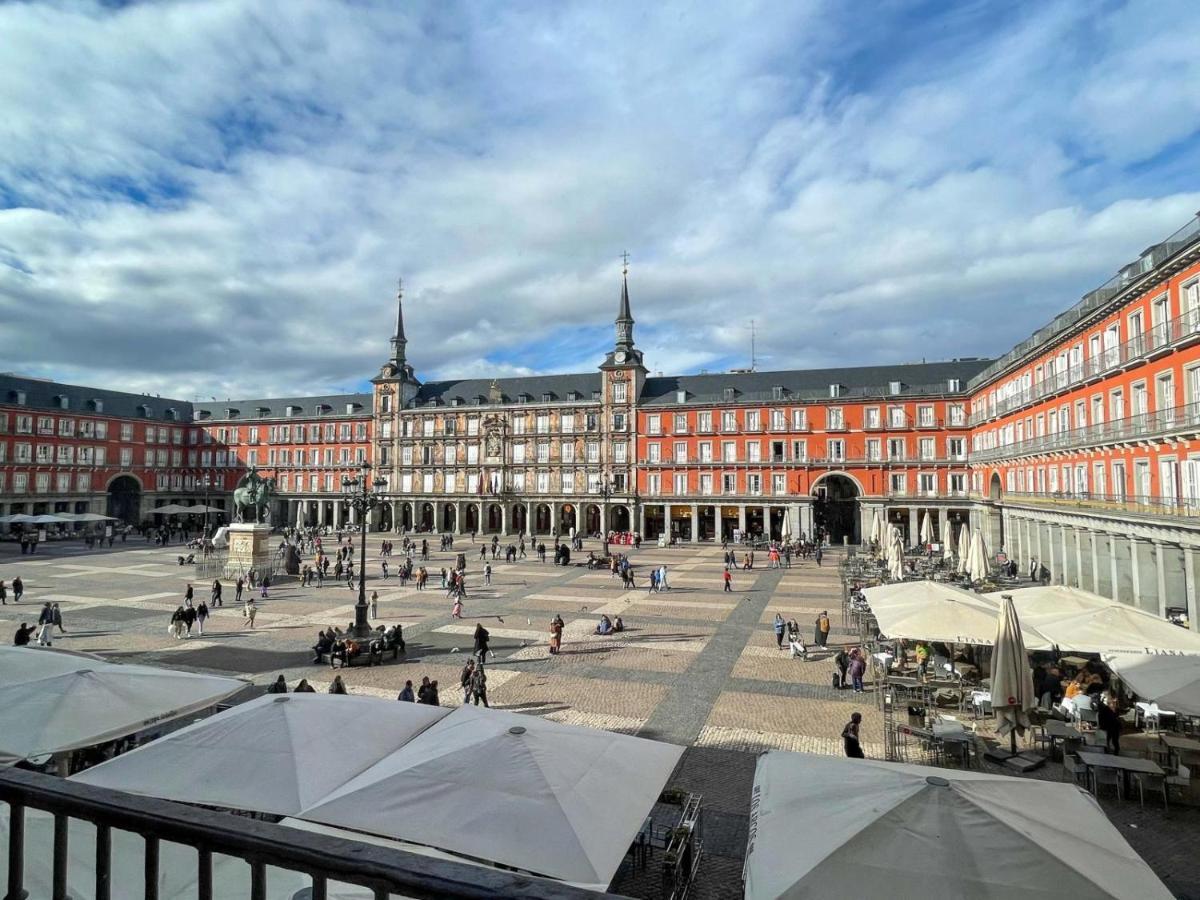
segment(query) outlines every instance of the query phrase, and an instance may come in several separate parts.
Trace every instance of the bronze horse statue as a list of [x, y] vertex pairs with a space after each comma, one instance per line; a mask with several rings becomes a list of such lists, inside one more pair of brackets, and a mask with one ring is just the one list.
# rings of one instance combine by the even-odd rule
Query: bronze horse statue
[[[258, 523], [267, 522], [269, 513], [269, 504], [274, 492], [276, 482], [274, 478], [262, 478], [252, 470], [240, 480], [233, 493], [233, 501], [236, 521], [243, 522], [252, 521]], [[247, 517], [252, 513], [252, 518]]]

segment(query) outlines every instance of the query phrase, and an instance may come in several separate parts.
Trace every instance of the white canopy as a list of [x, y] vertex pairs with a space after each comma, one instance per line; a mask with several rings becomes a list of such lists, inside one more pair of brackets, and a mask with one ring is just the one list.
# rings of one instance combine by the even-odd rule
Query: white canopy
[[[1126, 651], [1143, 653], [1172, 652], [1200, 654], [1200, 635], [1140, 609], [1084, 590], [1058, 585], [1028, 587], [1011, 591], [1018, 614], [1026, 630], [1034, 629], [1062, 651], [1072, 650], [1081, 652]], [[998, 605], [1000, 591], [982, 595]]]
[[1156, 900], [1172, 896], [1146, 863], [1133, 851], [1090, 796], [1071, 784], [872, 761], [770, 751], [759, 757], [754, 784], [745, 873], [746, 900], [786, 897], [895, 897], [898, 885], [918, 886], [909, 892], [926, 900], [970, 898], [1023, 898], [1102, 897]]
[[427, 845], [575, 883], [608, 884], [683, 751], [681, 747], [594, 729], [563, 725], [536, 717], [463, 706], [320, 803], [302, 813], [300, 818]]
[[316, 803], [450, 713], [451, 709], [407, 703], [385, 702], [369, 697], [296, 694], [262, 696], [168, 735], [74, 777], [81, 782], [163, 799], [291, 816]]
[[[882, 635], [892, 638], [905, 638], [978, 645], [991, 645], [996, 638], [998, 608], [983, 596], [956, 586], [926, 580], [867, 587], [864, 592]], [[1050, 649], [1052, 644], [1035, 631], [1031, 631], [1025, 626], [1025, 642], [1028, 649]]]
[[138, 665], [125, 665], [26, 647], [1, 649], [0, 656], [0, 763], [14, 763], [24, 759], [79, 749], [122, 737], [214, 705], [245, 687], [245, 682], [233, 679]]
[[1102, 654], [1102, 660], [1134, 693], [1147, 700], [1157, 702], [1161, 708], [1184, 715], [1200, 716], [1200, 655], [1113, 653]]
[[156, 515], [159, 514], [167, 515], [178, 514], [187, 514], [193, 511], [189, 508], [180, 504], [167, 504], [162, 506], [153, 508], [149, 512]]
[[946, 561], [952, 559], [955, 553], [955, 540], [953, 523], [951, 522], [945, 524], [943, 542], [943, 557]]
[[88, 522], [117, 521], [116, 517], [90, 512], [72, 514], [68, 517], [73, 521], [78, 522]]

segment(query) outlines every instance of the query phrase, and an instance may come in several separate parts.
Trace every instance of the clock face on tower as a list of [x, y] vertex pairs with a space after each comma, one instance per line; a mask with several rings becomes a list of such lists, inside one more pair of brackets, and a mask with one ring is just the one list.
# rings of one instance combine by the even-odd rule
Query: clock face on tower
[[615, 351], [614, 358], [617, 363], [621, 363], [625, 362], [627, 353], [624, 351]]

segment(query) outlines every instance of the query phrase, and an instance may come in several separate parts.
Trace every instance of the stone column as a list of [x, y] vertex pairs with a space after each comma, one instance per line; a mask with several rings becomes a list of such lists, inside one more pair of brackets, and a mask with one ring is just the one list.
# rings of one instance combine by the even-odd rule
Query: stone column
[[1089, 589], [1094, 593], [1103, 594], [1102, 587], [1108, 583], [1108, 577], [1103, 573], [1107, 570], [1108, 562], [1103, 550], [1101, 535], [1088, 528], [1085, 532], [1086, 543], [1084, 549], [1085, 556], [1090, 553], [1092, 581]]
[[1059, 571], [1055, 579], [1056, 583], [1064, 585], [1072, 584], [1077, 575], [1074, 565], [1068, 539], [1069, 526], [1057, 525], [1054, 530], [1059, 557]]
[[1092, 537], [1096, 563], [1095, 572], [1096, 588], [1095, 592], [1111, 599], [1116, 599], [1113, 594], [1113, 562], [1110, 535], [1102, 532], [1092, 531]]
[[351, 526], [356, 527], [359, 525], [359, 513], [356, 507], [351, 506], [349, 510], [349, 522]]
[[[601, 534], [607, 534], [608, 530], [608, 511], [607, 504], [602, 502], [597, 504], [600, 528]], [[583, 523], [578, 523], [580, 515], [577, 510], [577, 527]]]
[[1068, 551], [1073, 555], [1076, 576], [1073, 586], [1083, 588], [1090, 576], [1085, 568], [1085, 558], [1081, 532], [1079, 528], [1071, 527], [1071, 544]]
[[464, 504], [460, 501], [455, 501], [455, 525], [454, 534], [459, 535], [464, 534]]
[[638, 521], [638, 533], [644, 537], [645, 537], [646, 525], [646, 505], [644, 502], [639, 505], [637, 521]]
[[552, 536], [557, 534], [558, 526], [557, 504], [553, 503], [548, 504], [550, 516], [550, 532]]
[[501, 534], [506, 535], [509, 533], [508, 524], [508, 507], [507, 503], [501, 503], [499, 504], [501, 511]]
[[[1126, 596], [1128, 602], [1152, 614], [1157, 614], [1159, 604], [1157, 560], [1153, 542], [1140, 538], [1119, 538], [1120, 542], [1127, 540], [1129, 553], [1128, 581], [1130, 590]], [[1124, 580], [1124, 571], [1120, 572]]]
[[945, 543], [945, 510], [938, 506], [933, 512], [935, 535], [936, 542], [943, 544]]
[[401, 509], [402, 505], [400, 501], [392, 501], [391, 505], [392, 515], [393, 531], [399, 531], [401, 527]]
[[908, 516], [908, 534], [905, 542], [907, 546], [915, 546], [919, 539], [919, 509], [910, 506]]
[[[1200, 609], [1198, 603], [1196, 555], [1192, 547], [1186, 546], [1182, 548], [1183, 566], [1182, 578], [1184, 591], [1183, 595], [1186, 599], [1190, 629], [1200, 631]], [[1168, 583], [1170, 583], [1170, 568], [1168, 564]]]
[[691, 520], [691, 541], [695, 542], [699, 541], [699, 526], [700, 522], [699, 513], [699, 508], [698, 504], [693, 503], [690, 508]]
[[738, 504], [738, 527], [741, 534], [744, 535], [746, 531], [747, 515], [747, 508], [745, 504]]
[[536, 533], [534, 516], [535, 506], [532, 502], [526, 502], [526, 530], [531, 537]]

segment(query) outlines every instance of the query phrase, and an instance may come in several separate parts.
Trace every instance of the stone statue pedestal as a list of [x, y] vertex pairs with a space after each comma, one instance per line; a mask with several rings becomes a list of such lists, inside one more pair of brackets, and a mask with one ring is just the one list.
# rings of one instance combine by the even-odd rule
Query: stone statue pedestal
[[272, 529], [270, 525], [254, 523], [236, 523], [229, 526], [227, 535], [229, 551], [223, 575], [228, 579], [234, 579], [244, 575], [252, 569], [256, 569], [259, 576], [269, 573], [273, 564], [274, 554], [271, 544]]

